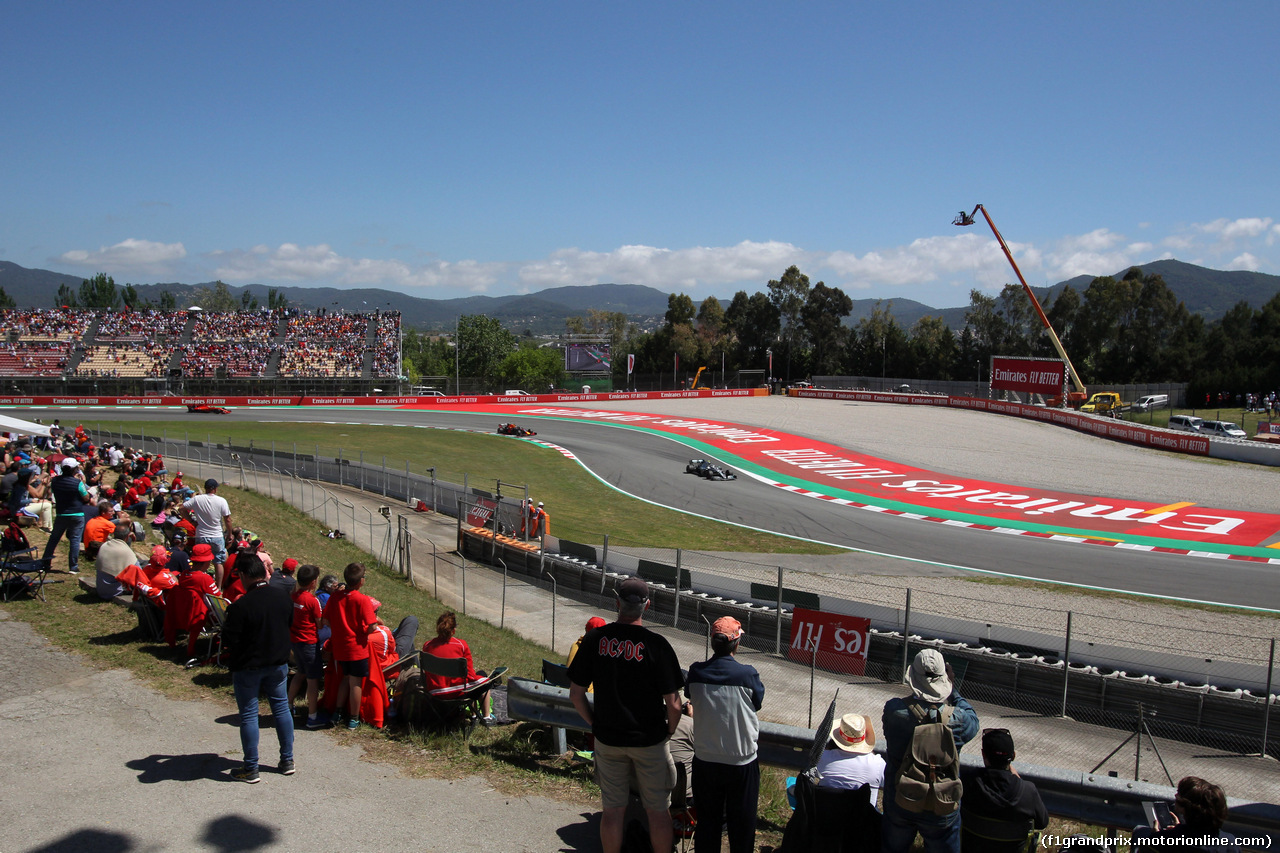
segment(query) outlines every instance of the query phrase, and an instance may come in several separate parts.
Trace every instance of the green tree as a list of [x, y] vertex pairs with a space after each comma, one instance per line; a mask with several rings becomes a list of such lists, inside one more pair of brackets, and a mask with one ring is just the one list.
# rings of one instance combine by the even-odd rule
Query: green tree
[[509, 354], [501, 361], [500, 370], [502, 384], [508, 387], [521, 387], [537, 391], [545, 391], [549, 386], [558, 387], [563, 385], [565, 375], [563, 357], [563, 351], [557, 347], [540, 347], [528, 344]]
[[914, 325], [910, 334], [910, 344], [914, 366], [913, 376], [942, 380], [950, 380], [958, 377], [954, 375], [959, 352], [955, 336], [939, 316], [923, 316]]
[[164, 311], [174, 311], [176, 308], [176, 298], [174, 292], [167, 290], [160, 292], [158, 307]]
[[145, 306], [145, 302], [141, 299], [136, 288], [133, 284], [127, 283], [121, 288], [120, 299], [123, 305], [132, 309], [137, 309]]
[[14, 299], [6, 293], [3, 287], [0, 287], [0, 309], [11, 309], [16, 307], [16, 303]]
[[240, 302], [231, 294], [228, 286], [219, 279], [212, 287], [204, 286], [197, 288], [192, 295], [191, 304], [197, 306], [206, 311], [217, 312], [233, 312], [240, 309]]
[[851, 337], [850, 362], [855, 374], [884, 377], [910, 375], [914, 373], [908, 337], [891, 313], [892, 302], [887, 304], [877, 300], [870, 315], [862, 318], [855, 327]]
[[55, 308], [61, 307], [74, 308], [78, 307], [78, 300], [75, 292], [69, 285], [65, 283], [60, 284], [57, 292], [55, 296]]
[[514, 334], [502, 327], [499, 321], [485, 315], [464, 315], [459, 318], [456, 344], [457, 348], [458, 368], [462, 375], [479, 378], [486, 387], [494, 388], [502, 377], [501, 364], [516, 349], [517, 340]]
[[665, 317], [665, 324], [669, 327], [680, 325], [687, 325], [691, 326], [696, 315], [696, 310], [692, 300], [688, 295], [671, 293], [668, 298], [668, 307]]
[[750, 296], [744, 291], [738, 291], [726, 311], [726, 322], [733, 338], [734, 367], [738, 369], [767, 369], [767, 352], [776, 341], [781, 327], [779, 312], [767, 295], [759, 291]]
[[813, 374], [831, 375], [839, 372], [842, 365], [848, 333], [841, 321], [852, 312], [852, 300], [839, 288], [829, 288], [822, 281], [812, 287], [801, 310], [801, 322], [812, 348], [811, 370]]
[[769, 299], [778, 312], [781, 323], [780, 333], [785, 364], [785, 378], [789, 381], [791, 377], [791, 365], [794, 360], [799, 367], [804, 357], [803, 347], [804, 335], [802, 312], [810, 291], [809, 276], [802, 274], [795, 265], [788, 268], [779, 280], [770, 280], [767, 284]]
[[273, 310], [284, 309], [288, 307], [288, 300], [282, 292], [275, 288], [269, 288], [267, 298], [267, 308]]
[[258, 299], [247, 289], [241, 292], [240, 306], [241, 310], [249, 311], [258, 309]]
[[98, 273], [94, 278], [82, 281], [79, 290], [78, 299], [79, 307], [94, 309], [105, 309], [109, 310], [117, 308], [120, 303], [120, 297], [113, 278], [103, 273]]

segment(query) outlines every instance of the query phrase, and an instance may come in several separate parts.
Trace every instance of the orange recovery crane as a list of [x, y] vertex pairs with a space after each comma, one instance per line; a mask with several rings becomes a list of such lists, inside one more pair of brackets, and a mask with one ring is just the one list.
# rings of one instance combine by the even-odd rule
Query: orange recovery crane
[[983, 204], [978, 204], [971, 213], [966, 214], [962, 209], [952, 224], [959, 226], [975, 225], [977, 212], [981, 212], [1009, 262], [1031, 303], [1038, 317], [1048, 332], [1051, 341], [1059, 357], [1065, 362], [1070, 378], [1075, 390], [1067, 394], [1066, 403], [1074, 408], [1080, 407], [1088, 398], [1087, 390], [1080, 379], [1061, 342], [1045, 314], [1041, 305], [1020, 271], [1010, 250]]

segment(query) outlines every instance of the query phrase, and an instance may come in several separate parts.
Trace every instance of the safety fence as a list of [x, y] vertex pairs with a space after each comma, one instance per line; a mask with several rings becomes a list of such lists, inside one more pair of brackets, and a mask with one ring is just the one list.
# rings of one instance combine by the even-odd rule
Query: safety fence
[[[491, 480], [473, 484], [465, 474], [461, 483], [438, 478], [436, 467], [365, 458], [362, 452], [291, 445], [242, 446], [207, 435], [202, 439], [104, 433], [101, 440], [240, 469], [245, 482], [258, 489], [257, 476], [284, 475], [290, 488], [307, 489], [310, 481], [353, 487], [387, 500], [380, 524], [371, 510], [326, 495], [314, 501], [326, 526], [345, 527], [384, 561], [409, 574], [426, 568], [407, 566], [406, 525], [391, 520], [392, 506], [427, 509], [459, 520], [459, 529], [489, 529], [489, 539], [468, 538], [459, 558], [432, 553], [432, 571], [442, 563], [463, 571], [462, 594], [466, 595], [466, 558], [499, 565], [559, 595], [612, 609], [611, 585], [620, 576], [639, 575], [654, 583], [656, 612], [666, 625], [705, 635], [716, 615], [733, 614], [744, 624], [746, 652], [788, 657], [810, 669], [807, 685], [801, 666], [789, 691], [804, 696], [819, 674], [837, 674], [846, 684], [900, 682], [907, 658], [925, 646], [937, 647], [952, 666], [967, 699], [1138, 733], [1138, 743], [1163, 738], [1238, 754], [1280, 755], [1280, 735], [1271, 730], [1276, 641], [1262, 633], [1274, 623], [1244, 616], [1216, 617], [1225, 627], [1207, 630], [1189, 609], [1185, 619], [1152, 618], [1149, 607], [1099, 597], [1096, 607], [1076, 601], [1071, 610], [1042, 605], [1043, 595], [1012, 586], [975, 585], [970, 595], [925, 579], [842, 575], [823, 570], [823, 558], [805, 558], [812, 568], [783, 567], [696, 551], [651, 548], [604, 535], [597, 545], [548, 536], [534, 548], [516, 547], [533, 532], [521, 523], [528, 486]], [[860, 662], [851, 668], [848, 651], [833, 647], [834, 625], [825, 638], [797, 633], [796, 611], [868, 620], [858, 637]]]

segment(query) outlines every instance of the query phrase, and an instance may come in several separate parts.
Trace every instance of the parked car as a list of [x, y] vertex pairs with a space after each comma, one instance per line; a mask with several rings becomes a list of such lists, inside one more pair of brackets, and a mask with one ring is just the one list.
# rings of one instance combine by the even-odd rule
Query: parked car
[[1132, 410], [1136, 412], [1148, 412], [1156, 409], [1167, 408], [1169, 405], [1169, 395], [1161, 394], [1156, 395], [1147, 395], [1140, 398], [1132, 404]]
[[1168, 429], [1192, 432], [1200, 432], [1204, 424], [1204, 420], [1198, 417], [1187, 415], [1174, 415], [1169, 418]]
[[1246, 439], [1248, 434], [1236, 424], [1232, 422], [1216, 421], [1204, 421], [1200, 431], [1203, 433], [1220, 437], [1227, 438]]

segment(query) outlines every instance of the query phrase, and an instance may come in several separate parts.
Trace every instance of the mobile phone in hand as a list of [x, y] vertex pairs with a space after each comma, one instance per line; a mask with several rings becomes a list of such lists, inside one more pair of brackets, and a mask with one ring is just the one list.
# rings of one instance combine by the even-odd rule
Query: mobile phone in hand
[[1165, 829], [1175, 825], [1177, 821], [1170, 809], [1169, 804], [1162, 801], [1158, 802], [1144, 801], [1142, 804], [1145, 815], [1149, 825], [1157, 829]]

